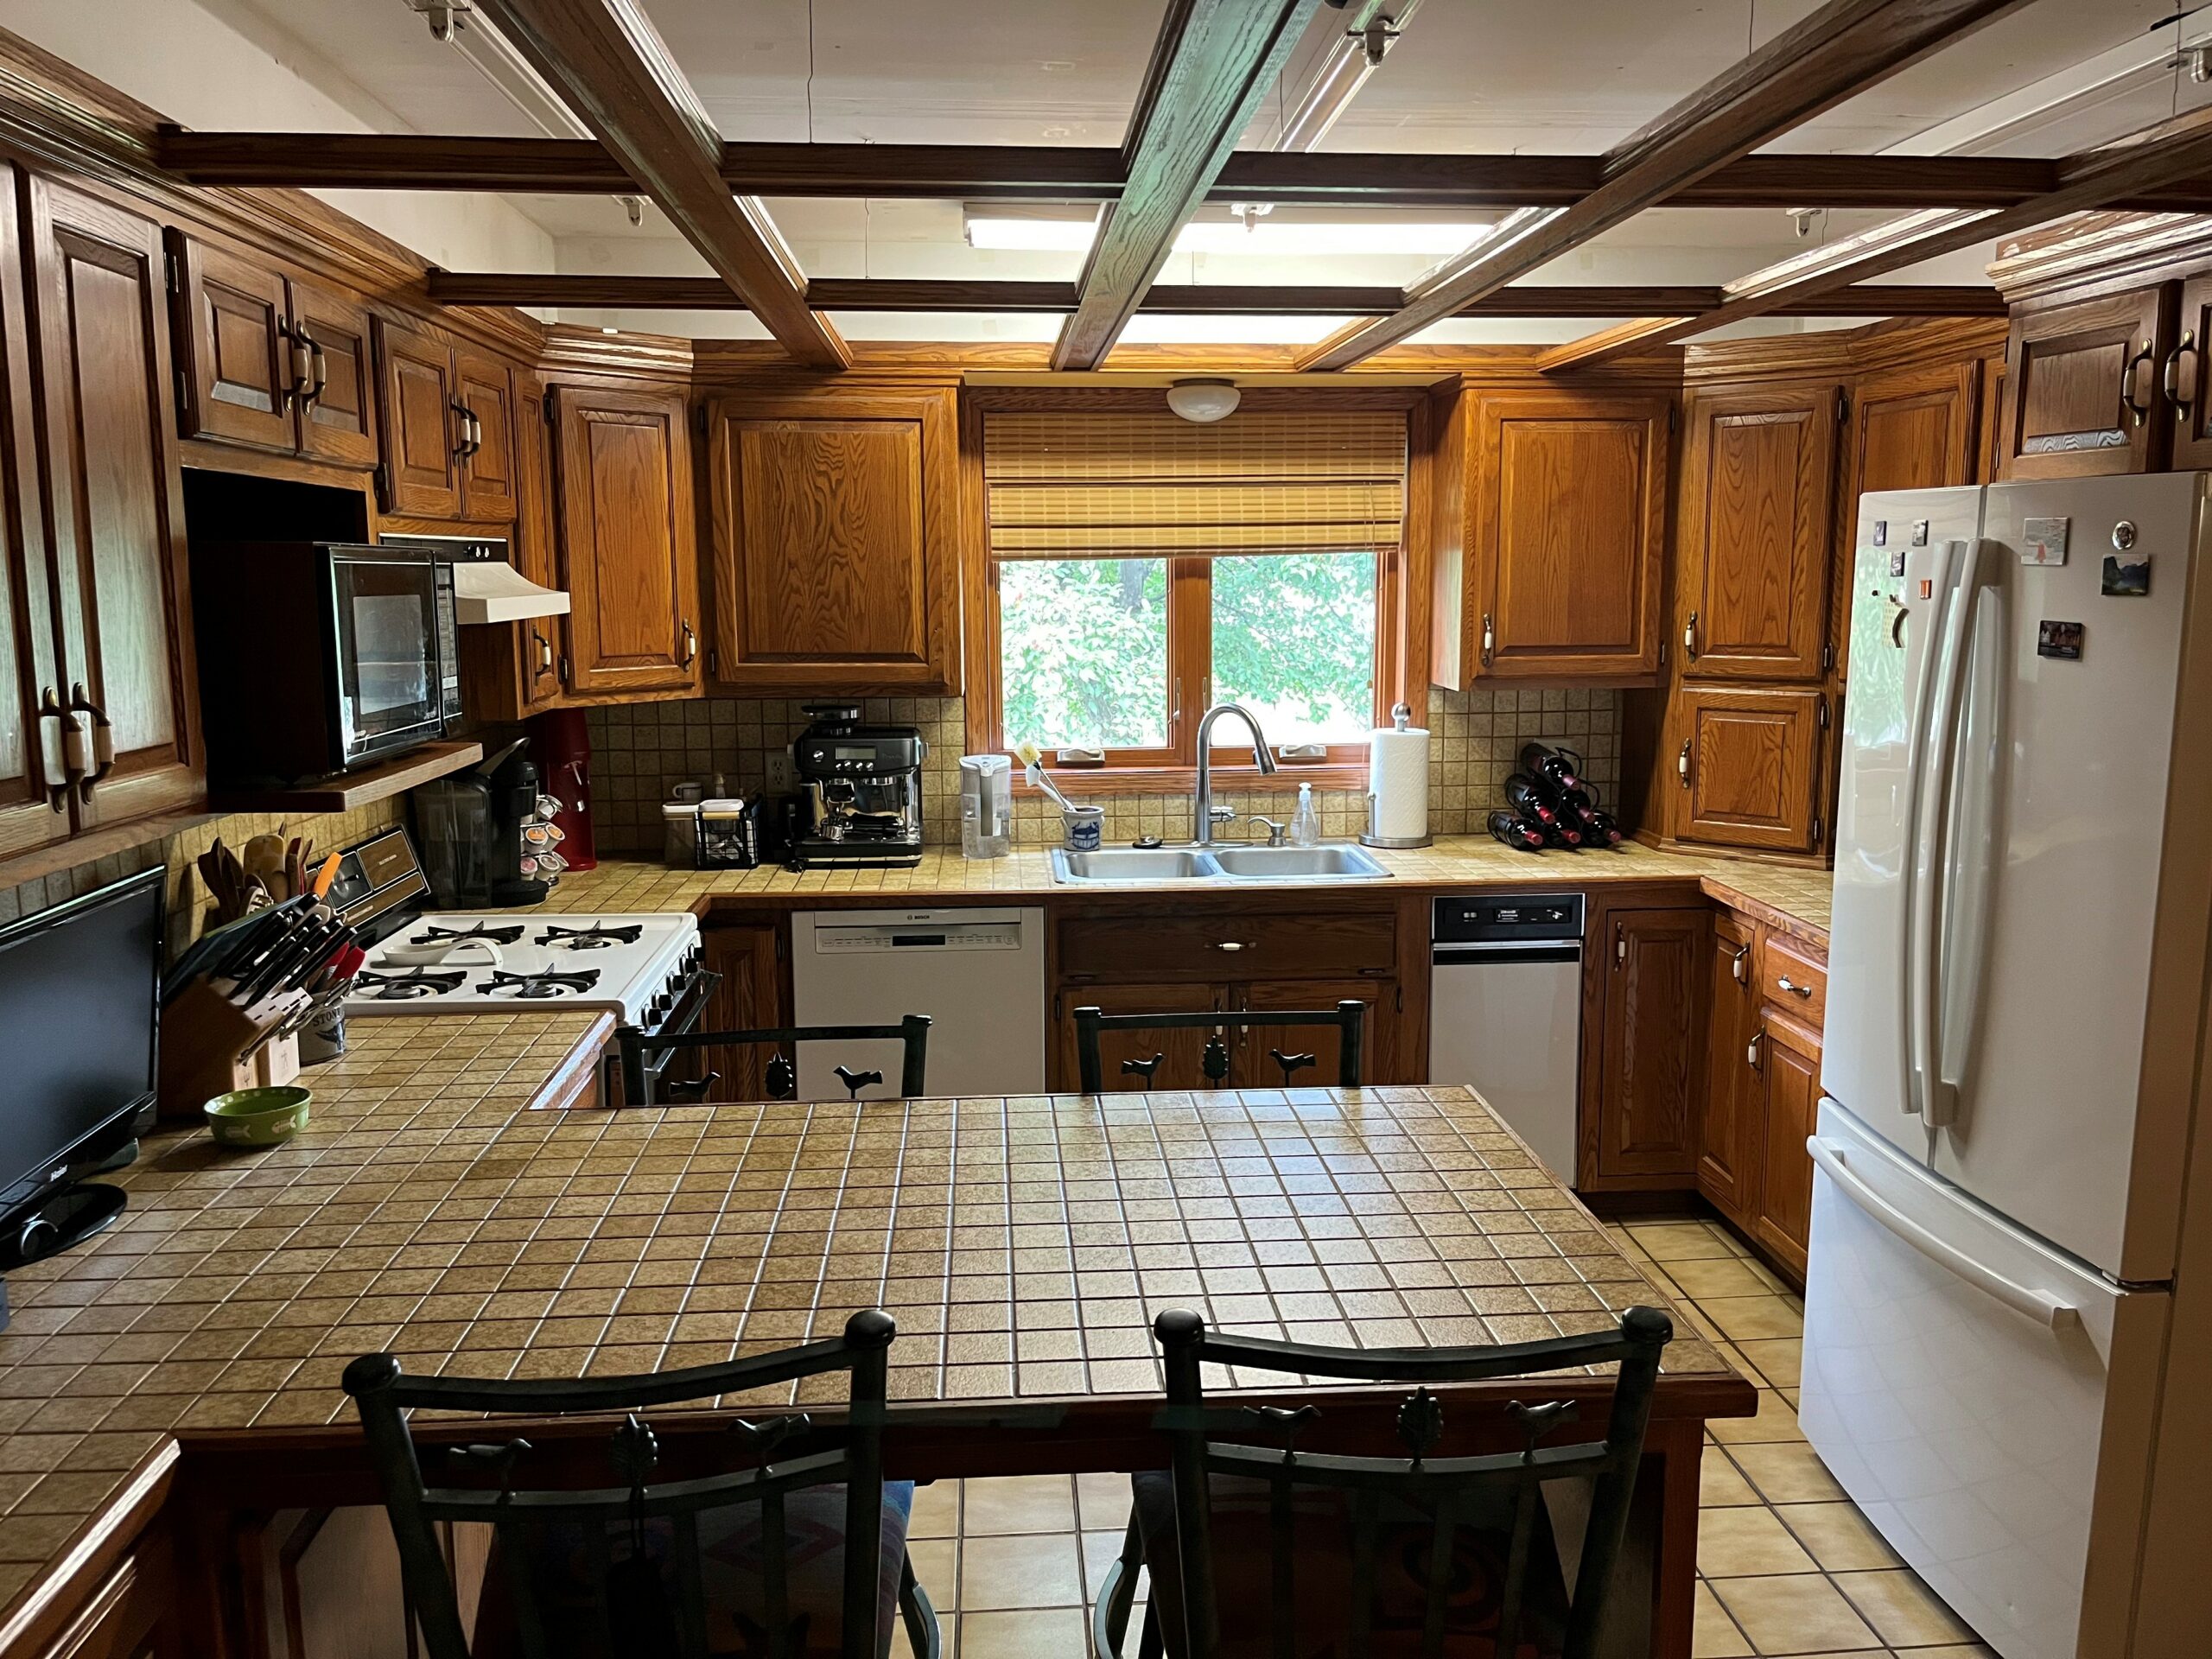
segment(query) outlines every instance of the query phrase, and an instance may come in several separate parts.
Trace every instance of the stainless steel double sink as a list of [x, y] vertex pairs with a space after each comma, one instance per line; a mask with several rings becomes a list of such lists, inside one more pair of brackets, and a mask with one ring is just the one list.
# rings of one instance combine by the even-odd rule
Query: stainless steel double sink
[[1348, 843], [1304, 847], [1243, 845], [1105, 849], [1088, 853], [1054, 849], [1051, 855], [1055, 882], [1071, 885], [1110, 885], [1117, 883], [1229, 883], [1281, 884], [1383, 878], [1389, 873], [1363, 849]]

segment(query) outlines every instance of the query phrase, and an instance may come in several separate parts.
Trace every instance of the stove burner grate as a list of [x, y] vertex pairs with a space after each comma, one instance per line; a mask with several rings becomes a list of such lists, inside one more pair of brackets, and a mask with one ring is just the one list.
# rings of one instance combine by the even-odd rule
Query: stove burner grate
[[410, 938], [410, 943], [426, 944], [442, 942], [481, 940], [494, 944], [512, 944], [519, 941], [524, 931], [524, 925], [496, 925], [480, 922], [467, 927], [429, 925]]
[[535, 940], [538, 945], [575, 951], [602, 950], [618, 944], [632, 944], [638, 943], [643, 933], [643, 924], [607, 926], [596, 924], [582, 929], [550, 925]]
[[543, 972], [531, 974], [496, 971], [475, 988], [479, 995], [527, 1000], [550, 1000], [586, 993], [595, 986], [601, 976], [599, 969], [564, 972]]
[[467, 977], [466, 970], [435, 971], [417, 967], [399, 972], [365, 969], [358, 973], [353, 982], [358, 993], [372, 1000], [413, 1000], [458, 991]]

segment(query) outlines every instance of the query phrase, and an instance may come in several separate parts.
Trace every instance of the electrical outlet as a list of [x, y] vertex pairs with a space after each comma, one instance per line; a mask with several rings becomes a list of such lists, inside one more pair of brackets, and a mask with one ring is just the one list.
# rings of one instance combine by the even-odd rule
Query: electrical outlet
[[789, 753], [772, 753], [766, 759], [765, 767], [766, 789], [770, 793], [789, 792], [796, 787], [796, 774], [793, 759]]

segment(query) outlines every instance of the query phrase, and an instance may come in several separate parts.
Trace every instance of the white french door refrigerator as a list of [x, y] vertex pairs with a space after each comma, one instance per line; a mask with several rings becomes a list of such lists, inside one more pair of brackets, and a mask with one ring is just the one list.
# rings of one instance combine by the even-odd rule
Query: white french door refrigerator
[[2190, 1140], [2205, 1042], [2208, 932], [2212, 918], [2212, 575], [2204, 568], [2208, 474], [2179, 474], [1870, 494], [1860, 499], [1855, 537], [1827, 1002], [1806, 1300], [1801, 1422], [1815, 1449], [1889, 1542], [2005, 1659], [2212, 1652], [2212, 1198], [2185, 1205], [2192, 1152], [2212, 1182], [2212, 1156]]

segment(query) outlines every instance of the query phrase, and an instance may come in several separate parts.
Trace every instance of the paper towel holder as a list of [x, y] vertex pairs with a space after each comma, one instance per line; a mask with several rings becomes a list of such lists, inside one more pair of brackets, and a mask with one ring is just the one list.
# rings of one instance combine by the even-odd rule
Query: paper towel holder
[[[1367, 796], [1369, 817], [1367, 829], [1358, 837], [1361, 844], [1386, 849], [1421, 848], [1433, 844], [1433, 835], [1426, 834], [1417, 836], [1385, 836], [1376, 833], [1378, 799], [1371, 788]], [[1402, 701], [1394, 705], [1390, 712], [1394, 728], [1401, 733], [1409, 729], [1412, 715], [1410, 706]]]

